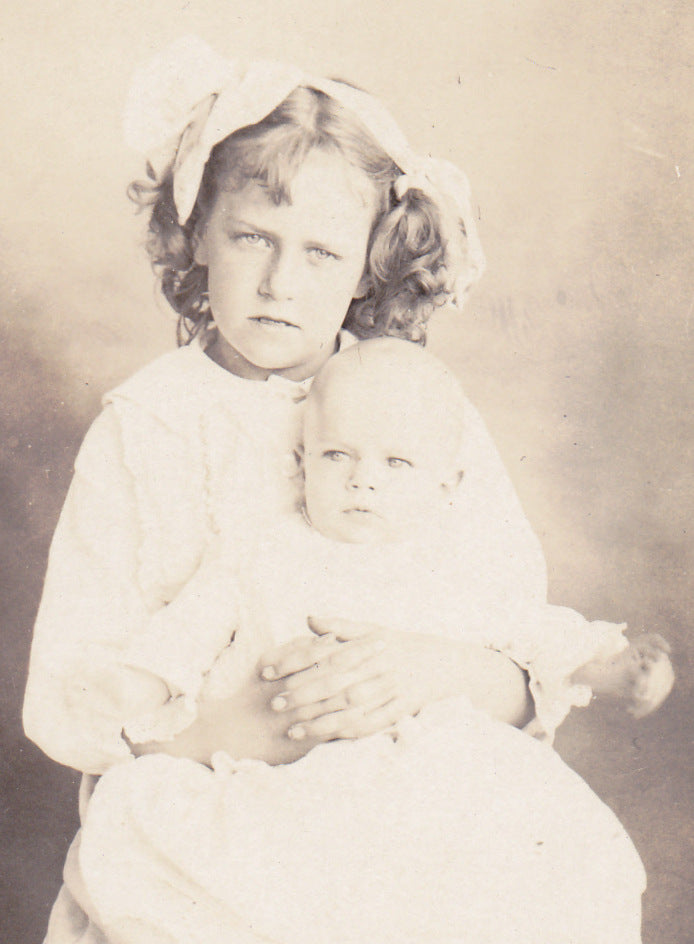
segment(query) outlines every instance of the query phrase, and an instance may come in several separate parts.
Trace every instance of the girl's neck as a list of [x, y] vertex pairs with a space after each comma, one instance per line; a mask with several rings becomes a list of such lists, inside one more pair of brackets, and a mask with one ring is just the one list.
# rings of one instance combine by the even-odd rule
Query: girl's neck
[[243, 356], [228, 344], [220, 343], [221, 337], [217, 331], [212, 329], [203, 345], [203, 349], [208, 357], [225, 370], [243, 379], [258, 381], [266, 381], [271, 374], [271, 370], [262, 369], [246, 360]]
[[[294, 382], [300, 382], [314, 375], [328, 357], [315, 365], [302, 365], [280, 369], [264, 368], [250, 362], [224, 339], [219, 331], [212, 328], [202, 342], [203, 350], [208, 357], [225, 370], [243, 379], [258, 381], [267, 381], [270, 376], [277, 375]], [[339, 338], [336, 338], [334, 347], [327, 356], [330, 356], [339, 349]]]

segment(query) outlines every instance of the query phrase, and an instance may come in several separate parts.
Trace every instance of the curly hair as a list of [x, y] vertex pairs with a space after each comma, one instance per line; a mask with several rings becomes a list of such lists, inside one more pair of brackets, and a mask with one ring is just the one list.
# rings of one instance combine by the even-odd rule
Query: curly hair
[[363, 296], [352, 301], [343, 324], [359, 338], [394, 336], [424, 344], [427, 322], [433, 310], [448, 300], [440, 213], [432, 200], [419, 190], [408, 191], [399, 203], [393, 197], [393, 182], [402, 172], [348, 109], [320, 91], [300, 86], [260, 123], [236, 131], [214, 148], [208, 161], [193, 212], [184, 226], [178, 222], [171, 172], [159, 183], [148, 166], [149, 182], [135, 181], [128, 188], [129, 197], [141, 208], [151, 207], [146, 246], [165, 297], [178, 316], [177, 337], [179, 345], [187, 344], [213, 321], [207, 294], [207, 268], [194, 260], [194, 235], [214, 203], [218, 188], [241, 189], [250, 181], [260, 182], [277, 205], [291, 202], [291, 182], [311, 149], [332, 150], [368, 176], [377, 192], [377, 207], [367, 250], [367, 290]]

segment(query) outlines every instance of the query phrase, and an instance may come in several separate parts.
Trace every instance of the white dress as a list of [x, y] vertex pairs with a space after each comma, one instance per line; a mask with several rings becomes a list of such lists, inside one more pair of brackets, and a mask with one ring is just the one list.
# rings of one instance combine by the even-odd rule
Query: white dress
[[[238, 626], [243, 586], [216, 547], [252, 547], [264, 528], [292, 510], [296, 501], [295, 447], [305, 387], [274, 378], [264, 384], [242, 381], [219, 368], [196, 346], [166, 355], [114, 392], [86, 439], [52, 548], [32, 654], [25, 709], [26, 732], [53, 758], [90, 774], [103, 774], [85, 809], [83, 835], [73, 846], [46, 940], [52, 944], [272, 940], [279, 944], [365, 941], [586, 942], [637, 942], [643, 874], [637, 855], [617, 820], [546, 745], [476, 714], [463, 698], [432, 706], [391, 733], [321, 746], [293, 765], [278, 767], [217, 754], [213, 769], [161, 755], [133, 760], [121, 732], [136, 740], [171, 736], [190, 724], [201, 690], [214, 679], [216, 666], [248, 657], [229, 641]], [[541, 607], [545, 582], [543, 559], [483, 425], [471, 406], [468, 413], [460, 511], [468, 533], [481, 535], [489, 571], [504, 573], [503, 604]], [[541, 651], [527, 632], [506, 646], [530, 672], [547, 729], [587, 694], [564, 683], [567, 674], [620, 631], [546, 609], [564, 644]], [[172, 697], [163, 702], [131, 699], [123, 680], [133, 667], [165, 681]], [[201, 609], [212, 615], [201, 631], [189, 618]]]

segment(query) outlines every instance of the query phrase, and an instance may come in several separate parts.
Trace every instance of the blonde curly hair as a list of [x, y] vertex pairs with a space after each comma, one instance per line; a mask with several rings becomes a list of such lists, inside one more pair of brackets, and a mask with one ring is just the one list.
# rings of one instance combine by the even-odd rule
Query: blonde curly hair
[[352, 113], [328, 95], [308, 87], [298, 87], [260, 123], [240, 129], [215, 146], [208, 160], [193, 212], [184, 225], [179, 224], [174, 200], [172, 171], [160, 182], [148, 166], [149, 182], [134, 181], [127, 191], [139, 208], [150, 208], [147, 247], [164, 296], [178, 315], [177, 343], [186, 345], [214, 320], [207, 296], [207, 269], [194, 259], [194, 236], [213, 204], [221, 181], [225, 189], [242, 189], [249, 181], [260, 181], [277, 204], [291, 202], [292, 179], [312, 149], [332, 150], [369, 177], [377, 191], [377, 207], [368, 244], [365, 294], [351, 302], [343, 326], [360, 338], [392, 336], [425, 343], [427, 321], [434, 309], [448, 301], [441, 220], [438, 208], [421, 190], [409, 190], [399, 202], [393, 195], [393, 183], [402, 172]]

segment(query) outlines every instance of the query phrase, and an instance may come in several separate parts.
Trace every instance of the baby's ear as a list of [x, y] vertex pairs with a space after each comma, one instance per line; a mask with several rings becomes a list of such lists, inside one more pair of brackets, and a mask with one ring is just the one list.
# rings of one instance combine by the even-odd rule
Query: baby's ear
[[454, 493], [461, 483], [464, 477], [464, 470], [456, 470], [445, 481], [441, 483], [441, 487], [444, 492], [448, 494]]
[[294, 454], [297, 465], [297, 473], [303, 480], [305, 477], [305, 452], [303, 443], [298, 443], [294, 450]]

